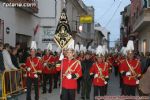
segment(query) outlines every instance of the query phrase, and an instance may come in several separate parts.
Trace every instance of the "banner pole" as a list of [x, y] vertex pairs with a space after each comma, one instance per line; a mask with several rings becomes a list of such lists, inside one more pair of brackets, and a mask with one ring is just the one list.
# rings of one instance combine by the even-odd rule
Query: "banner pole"
[[[63, 58], [61, 61], [61, 70], [60, 75], [61, 73], [60, 78], [60, 98], [61, 100], [62, 92], [62, 81], [63, 75], [62, 76], [63, 67]], [[64, 52], [62, 48], [62, 54]]]

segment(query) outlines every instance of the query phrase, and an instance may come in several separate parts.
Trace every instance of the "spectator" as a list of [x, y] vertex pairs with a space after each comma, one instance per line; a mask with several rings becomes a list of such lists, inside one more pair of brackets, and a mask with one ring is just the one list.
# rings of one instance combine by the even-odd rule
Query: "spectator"
[[28, 48], [26, 48], [22, 50], [22, 56], [20, 56], [20, 63], [25, 63], [25, 62], [28, 56], [29, 57], [30, 56], [29, 51], [31, 49]]
[[4, 64], [2, 50], [3, 52], [3, 44], [4, 43], [0, 42], [0, 72], [3, 72], [5, 69]]
[[22, 49], [20, 47], [20, 43], [16, 43], [16, 47], [15, 47], [17, 50], [17, 54], [16, 55], [19, 61], [20, 63], [22, 58], [23, 53], [22, 55]]
[[145, 55], [141, 53], [140, 58], [141, 64], [142, 74], [144, 74], [146, 72], [147, 68], [147, 57], [143, 56]]
[[20, 49], [20, 44], [18, 43], [17, 42], [16, 47], [16, 48], [19, 53]]
[[9, 51], [10, 51], [10, 47], [8, 43], [7, 43], [4, 45], [4, 49], [2, 53], [3, 53], [4, 63], [5, 69], [8, 70], [14, 69], [15, 71], [17, 69], [13, 64], [11, 59]]
[[[147, 68], [150, 66], [150, 53], [147, 53], [147, 60], [146, 64]], [[146, 70], [147, 70], [148, 69], [146, 69]]]
[[19, 69], [19, 64], [18, 60], [19, 62], [17, 55], [17, 48], [14, 48], [13, 46], [11, 53], [11, 58], [13, 65], [15, 65], [16, 68]]
[[[0, 83], [2, 83], [2, 76], [3, 72], [5, 69], [4, 65], [2, 52], [3, 48], [3, 44], [4, 43], [0, 42]], [[2, 84], [0, 84], [0, 96], [2, 96]]]

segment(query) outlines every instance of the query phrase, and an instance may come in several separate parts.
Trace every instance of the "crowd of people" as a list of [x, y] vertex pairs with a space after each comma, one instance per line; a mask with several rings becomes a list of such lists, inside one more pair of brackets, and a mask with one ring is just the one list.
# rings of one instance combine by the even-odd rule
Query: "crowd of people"
[[[10, 47], [10, 45], [6, 43], [7, 44], [0, 43], [0, 67], [1, 75], [5, 71], [9, 71], [13, 70], [24, 69], [26, 76], [26, 81], [27, 93], [26, 100], [31, 100], [31, 96], [32, 84], [34, 84], [35, 96], [35, 100], [39, 100], [39, 88], [41, 83], [43, 89], [42, 93], [44, 94], [48, 93], [52, 93], [52, 90], [59, 87], [61, 88], [61, 93], [60, 100], [75, 100], [76, 96], [76, 92], [81, 95], [81, 99], [86, 100], [91, 100], [90, 93], [91, 95], [91, 91], [92, 85], [94, 90], [93, 99], [97, 96], [107, 96], [107, 89], [110, 77], [111, 74], [115, 74], [116, 78], [118, 76], [120, 77], [120, 81], [121, 95], [128, 96], [134, 96], [137, 88], [140, 96], [146, 95], [138, 88], [139, 82], [142, 76], [147, 70], [150, 65], [150, 55], [148, 54], [144, 56], [140, 54], [135, 54], [133, 48], [127, 47], [125, 53], [121, 52], [112, 53], [108, 53], [107, 50], [100, 46], [97, 47], [95, 52], [80, 50], [72, 47], [64, 49], [62, 53], [59, 51], [52, 52], [52, 46], [48, 45], [46, 50], [42, 52], [41, 50], [37, 48], [35, 43], [32, 43], [30, 49], [21, 50], [19, 44], [16, 45], [16, 47]], [[47, 90], [47, 83], [50, 86]], [[112, 69], [115, 69], [114, 73], [112, 73]], [[22, 64], [25, 66], [21, 67], [21, 65]], [[21, 74], [16, 74], [19, 75]]]

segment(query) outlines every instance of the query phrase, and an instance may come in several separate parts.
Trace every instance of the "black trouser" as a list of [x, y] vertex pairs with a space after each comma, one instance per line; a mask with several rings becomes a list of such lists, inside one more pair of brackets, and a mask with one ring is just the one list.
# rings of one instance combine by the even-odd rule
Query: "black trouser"
[[[106, 86], [94, 86], [94, 98], [95, 98], [96, 96], [105, 96], [106, 95], [106, 90], [107, 89]], [[99, 95], [99, 94], [101, 94]], [[95, 100], [95, 99], [94, 99]]]
[[123, 79], [121, 75], [122, 74], [119, 74], [120, 78], [120, 85], [121, 91], [121, 95], [124, 95], [124, 88]]
[[136, 86], [125, 85], [124, 83], [124, 93], [125, 91], [124, 95], [127, 96], [135, 96], [136, 88], [138, 86], [134, 85]]
[[52, 74], [43, 74], [43, 93], [46, 93], [47, 89], [46, 90], [47, 80], [49, 81], [49, 91], [51, 94], [52, 90]]
[[114, 66], [115, 74], [115, 76], [118, 76], [119, 71], [118, 70], [118, 66]]
[[62, 88], [61, 100], [75, 100], [75, 98], [76, 90], [74, 89], [66, 89]]
[[79, 94], [80, 93], [81, 81], [82, 78], [80, 77], [81, 78], [77, 79], [77, 93]]
[[54, 81], [54, 88], [57, 88], [57, 85], [59, 77], [59, 73], [57, 73], [53, 75]]
[[108, 85], [107, 83], [105, 86], [105, 95], [107, 95], [107, 91]]
[[35, 100], [39, 100], [39, 93], [38, 82], [38, 78], [31, 78], [27, 77], [27, 96], [26, 100], [31, 100], [31, 94], [32, 82], [34, 84], [35, 98]]
[[81, 82], [81, 97], [87, 96], [85, 97], [88, 99], [90, 99], [91, 86], [92, 82], [93, 81], [89, 80], [88, 81], [83, 79]]

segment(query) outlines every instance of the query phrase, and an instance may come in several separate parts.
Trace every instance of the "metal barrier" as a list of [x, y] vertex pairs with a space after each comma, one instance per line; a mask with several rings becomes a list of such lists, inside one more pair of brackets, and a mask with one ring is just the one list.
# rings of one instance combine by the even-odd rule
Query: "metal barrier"
[[1, 86], [1, 89], [2, 93], [0, 94], [2, 94], [0, 98], [0, 100], [7, 100], [7, 97], [14, 95], [20, 92], [24, 91], [24, 90], [26, 87], [25, 80], [26, 82], [26, 76], [25, 78], [26, 71], [24, 69], [20, 69], [18, 70], [4, 71], [5, 72], [1, 73], [0, 77], [1, 83], [0, 82]]

